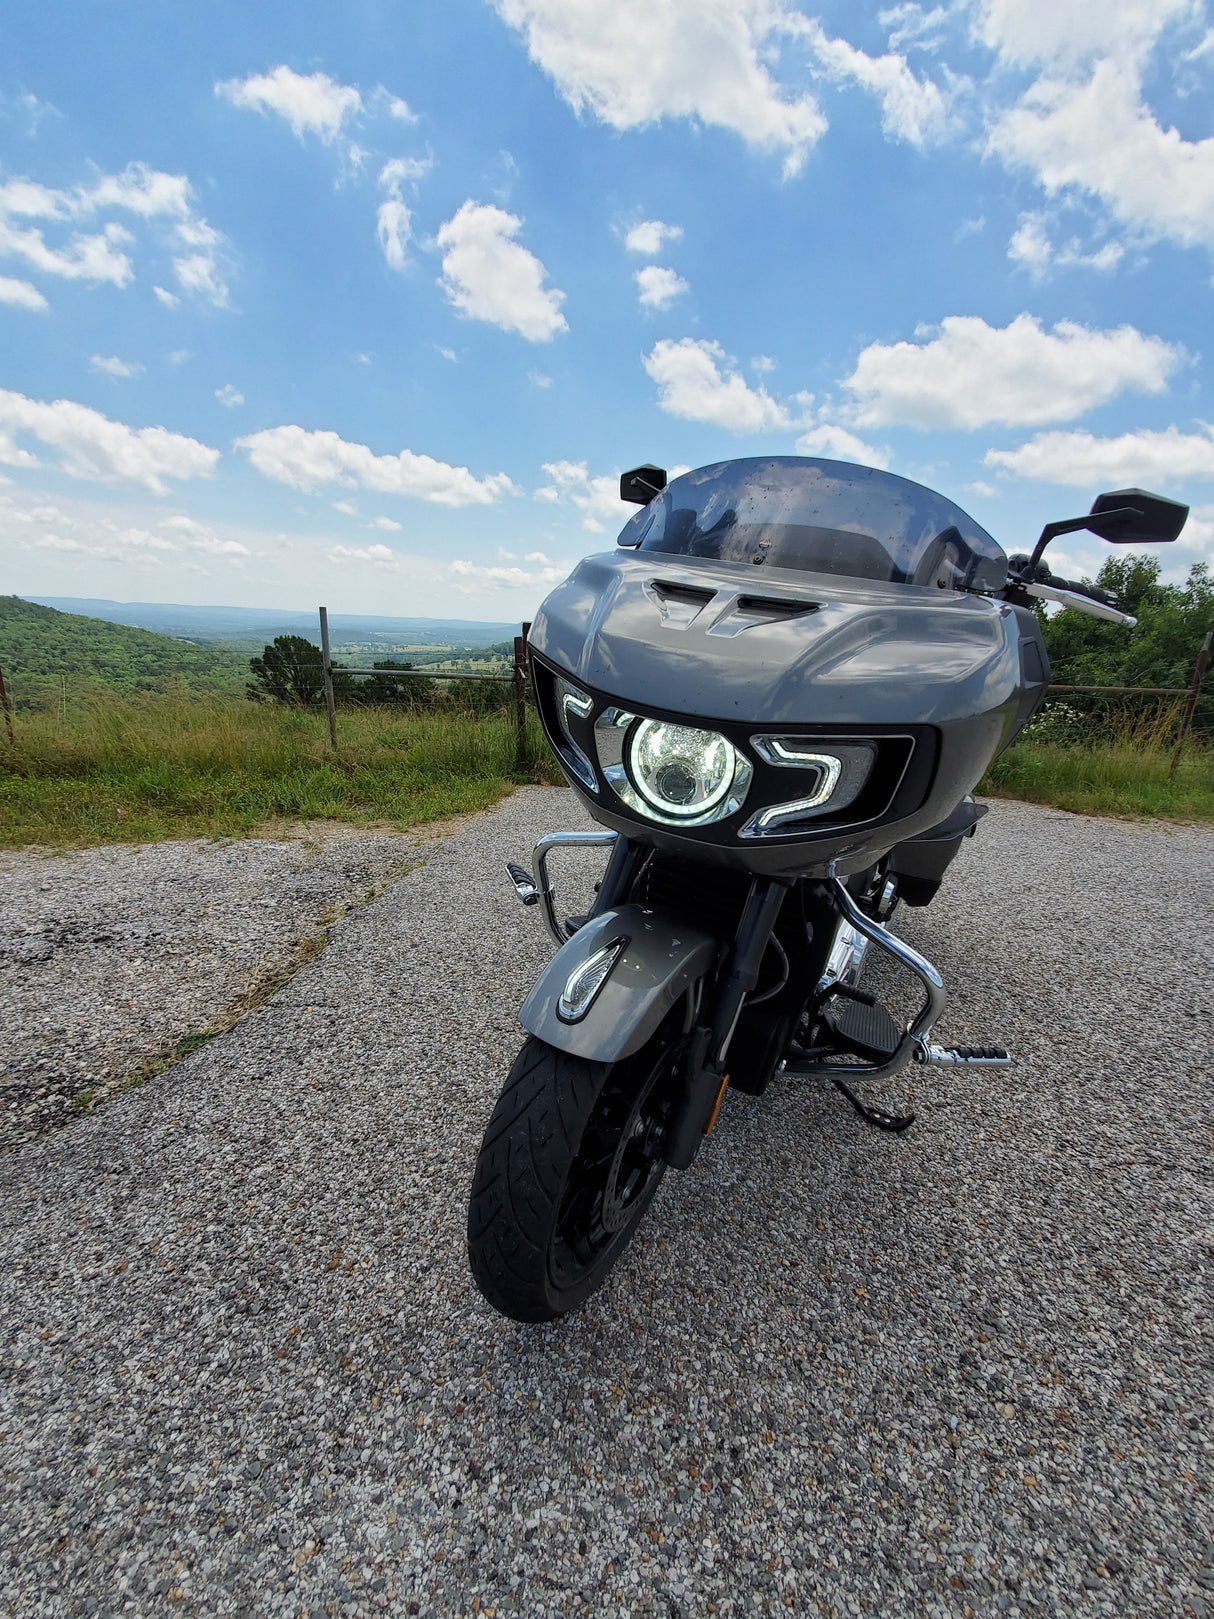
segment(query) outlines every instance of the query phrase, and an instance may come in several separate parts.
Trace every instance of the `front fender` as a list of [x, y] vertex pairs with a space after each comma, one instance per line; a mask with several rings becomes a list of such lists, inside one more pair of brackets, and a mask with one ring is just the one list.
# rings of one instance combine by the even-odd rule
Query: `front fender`
[[[630, 903], [605, 912], [584, 924], [552, 958], [523, 1002], [518, 1018], [524, 1029], [562, 1051], [588, 1060], [614, 1062], [632, 1055], [644, 1045], [683, 993], [716, 965], [722, 944], [710, 935], [645, 906]], [[622, 935], [629, 941], [585, 1017], [572, 1025], [558, 1017], [557, 1003], [571, 974], [599, 948]]]

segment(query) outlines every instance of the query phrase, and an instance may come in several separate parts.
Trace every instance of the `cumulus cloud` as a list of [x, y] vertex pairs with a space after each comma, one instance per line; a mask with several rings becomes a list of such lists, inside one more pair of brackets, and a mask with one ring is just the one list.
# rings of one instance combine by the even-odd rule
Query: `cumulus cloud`
[[1199, 432], [1185, 432], [1173, 425], [1161, 431], [1143, 430], [1112, 437], [1098, 437], [1086, 431], [1046, 432], [1011, 450], [991, 450], [985, 455], [985, 464], [1001, 471], [1050, 483], [1085, 487], [1166, 486], [1184, 479], [1214, 479], [1214, 425], [1203, 423]]
[[828, 79], [841, 83], [853, 83], [876, 97], [881, 107], [883, 129], [887, 135], [920, 148], [940, 139], [947, 129], [947, 99], [933, 81], [917, 78], [902, 55], [893, 53], [874, 58], [842, 39], [829, 37], [818, 21], [805, 18], [796, 26]]
[[1106, 0], [1097, 8], [1085, 0], [979, 0], [974, 13], [974, 33], [1008, 65], [1015, 66], [1077, 67], [1095, 57], [1135, 58], [1143, 55], [1169, 24], [1193, 13], [1193, 0]]
[[[584, 527], [593, 532], [603, 532], [608, 523], [619, 527], [628, 513], [619, 493], [619, 474], [591, 476], [586, 462], [557, 461], [542, 465], [551, 482], [535, 490], [535, 498], [548, 503], [569, 503], [582, 512]], [[540, 553], [529, 554], [526, 560], [546, 560]]]
[[1110, 242], [1094, 252], [1084, 254], [1077, 239], [1073, 237], [1062, 247], [1056, 247], [1047, 230], [1045, 217], [1040, 214], [1029, 214], [1021, 217], [1018, 227], [1008, 243], [1008, 257], [1027, 271], [1036, 282], [1046, 279], [1057, 269], [1088, 268], [1107, 273], [1115, 269], [1124, 257], [1124, 249], [1120, 243]]
[[0, 276], [0, 304], [34, 310], [45, 310], [48, 306], [45, 296], [30, 282], [6, 276]]
[[333, 431], [309, 431], [295, 425], [284, 425], [239, 438], [236, 446], [245, 450], [255, 468], [265, 476], [299, 490], [310, 491], [334, 484], [365, 488], [382, 493], [410, 496], [446, 506], [490, 504], [513, 491], [513, 483], [502, 473], [478, 479], [465, 467], [457, 467], [404, 449], [396, 455], [378, 455], [365, 445], [344, 441]]
[[662, 251], [665, 244], [680, 239], [683, 234], [683, 228], [656, 220], [643, 220], [632, 226], [625, 235], [624, 244], [628, 251], [647, 256], [655, 256]]
[[549, 565], [528, 569], [516, 566], [485, 565], [462, 559], [451, 562], [449, 566], [453, 586], [462, 593], [470, 593], [489, 587], [536, 590], [545, 589], [565, 579], [568, 569], [559, 565]]
[[235, 106], [266, 114], [273, 113], [285, 120], [299, 139], [310, 133], [315, 134], [326, 144], [331, 144], [342, 132], [344, 125], [363, 111], [363, 97], [356, 87], [341, 84], [322, 72], [302, 76], [283, 64], [262, 75], [253, 74], [242, 80], [232, 79], [215, 83], [215, 94]]
[[[1170, 239], [1182, 245], [1214, 247], [1214, 136], [1198, 141], [1185, 140], [1174, 127], [1164, 128], [1142, 99], [1139, 67], [1118, 57], [1098, 61], [1085, 78], [1043, 77], [995, 123], [988, 136], [988, 150], [1013, 169], [1030, 172], [1050, 195], [1075, 191], [1099, 198], [1114, 218], [1148, 236]], [[1101, 21], [1101, 12], [1092, 10], [1093, 22]]]
[[873, 446], [841, 426], [830, 424], [823, 424], [809, 430], [798, 439], [795, 448], [802, 455], [853, 462], [886, 470], [891, 462], [891, 453], [887, 447]]
[[689, 283], [672, 269], [655, 265], [647, 265], [635, 273], [640, 305], [662, 311], [689, 289]]
[[90, 359], [90, 367], [95, 371], [117, 380], [133, 378], [142, 374], [145, 368], [142, 363], [125, 361], [116, 356], [103, 356], [95, 353]]
[[244, 404], [245, 400], [243, 394], [238, 391], [230, 382], [215, 390], [215, 399], [226, 408], [236, 408]]
[[412, 214], [404, 199], [404, 186], [415, 184], [427, 173], [431, 165], [429, 160], [395, 158], [384, 164], [379, 174], [379, 186], [387, 193], [377, 212], [377, 236], [386, 261], [395, 270], [402, 271], [408, 263], [408, 246], [412, 232]]
[[946, 316], [936, 335], [919, 342], [874, 343], [865, 348], [843, 384], [855, 401], [852, 413], [856, 425], [975, 429], [988, 424], [1033, 425], [1072, 419], [1126, 391], [1161, 393], [1185, 357], [1182, 350], [1127, 325], [1102, 332], [1065, 320], [1047, 332], [1036, 318], [1023, 313], [1004, 328], [991, 327], [979, 316]]
[[660, 407], [671, 415], [712, 424], [734, 433], [751, 434], [798, 425], [788, 407], [775, 399], [763, 387], [751, 387], [719, 344], [710, 340], [686, 338], [679, 340], [661, 339], [644, 359], [644, 368], [658, 387]]
[[540, 260], [515, 240], [523, 221], [499, 208], [468, 200], [438, 231], [436, 241], [443, 252], [441, 286], [454, 307], [463, 315], [515, 332], [534, 342], [544, 342], [569, 328], [560, 308], [566, 294], [544, 285], [548, 273]]
[[[773, 61], [781, 41], [805, 20], [783, 0], [578, 0], [493, 0], [499, 15], [523, 36], [529, 53], [576, 112], [588, 111], [616, 130], [638, 129], [672, 116], [732, 131], [753, 147], [783, 155], [786, 175], [797, 173], [827, 124], [813, 96], [786, 87], [773, 76]], [[639, 70], [634, 51], [621, 47], [621, 41], [643, 41], [644, 62]]]
[[[107, 211], [123, 211], [146, 222], [159, 221], [176, 256], [173, 265], [184, 288], [200, 293], [219, 306], [227, 303], [228, 291], [221, 262], [224, 238], [194, 212], [189, 178], [156, 170], [134, 162], [119, 174], [101, 175], [89, 184], [62, 191], [16, 177], [0, 186], [0, 255], [22, 258], [34, 271], [63, 278], [126, 287], [134, 277], [133, 262], [127, 250], [136, 240], [122, 224], [112, 220], [93, 233], [75, 231], [57, 246], [47, 241], [44, 224], [74, 224]], [[177, 301], [172, 293], [156, 289], [163, 302]], [[43, 224], [17, 223], [37, 219]]]
[[153, 292], [157, 300], [165, 307], [171, 309], [178, 307], [180, 303], [180, 298], [167, 289], [159, 285], [154, 285]]
[[219, 452], [195, 440], [160, 427], [134, 429], [84, 405], [67, 400], [39, 402], [15, 392], [0, 389], [0, 428], [10, 434], [27, 434], [59, 452], [61, 469], [71, 477], [104, 481], [132, 480], [161, 495], [166, 491], [165, 480], [212, 476], [219, 459]]
[[330, 548], [328, 554], [334, 561], [359, 561], [369, 563], [391, 571], [400, 571], [400, 557], [384, 544], [374, 544], [366, 547], [353, 547], [337, 545]]
[[402, 524], [385, 515], [374, 517], [368, 526], [384, 531], [397, 532], [402, 531]]

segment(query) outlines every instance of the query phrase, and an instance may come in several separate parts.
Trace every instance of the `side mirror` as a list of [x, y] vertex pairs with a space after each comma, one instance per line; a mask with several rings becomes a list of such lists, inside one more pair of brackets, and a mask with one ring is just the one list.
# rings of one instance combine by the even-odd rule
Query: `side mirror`
[[1178, 537], [1189, 514], [1189, 506], [1137, 489], [1130, 489], [1098, 495], [1089, 515], [1047, 524], [1042, 531], [1030, 559], [1030, 567], [1035, 567], [1051, 540], [1063, 534], [1086, 530], [1116, 544], [1171, 542]]
[[666, 470], [650, 464], [645, 464], [622, 475], [620, 481], [620, 498], [624, 501], [641, 505], [647, 504], [665, 489], [668, 480]]
[[[1180, 535], [1189, 514], [1189, 506], [1136, 488], [1099, 495], [1091, 508], [1089, 530], [1109, 542], [1119, 544], [1172, 542]], [[1109, 514], [1104, 520], [1100, 520], [1103, 513]]]

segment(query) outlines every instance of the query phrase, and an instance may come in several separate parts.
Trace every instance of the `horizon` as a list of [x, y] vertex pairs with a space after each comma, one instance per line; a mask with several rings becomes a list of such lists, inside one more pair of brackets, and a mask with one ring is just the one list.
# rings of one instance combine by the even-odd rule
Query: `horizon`
[[[1207, 348], [1214, 234], [1214, 36], [1207, 0], [1117, 0], [1099, 11], [1074, 0], [961, 0], [953, 8], [750, 0], [413, 0], [404, 23], [372, 7], [302, 15], [285, 5], [166, 14], [152, 30], [129, 3], [98, 12], [53, 0], [0, 26], [0, 566], [15, 593], [132, 603], [348, 614], [522, 623], [583, 554], [608, 548], [632, 510], [618, 500], [618, 473], [648, 460], [674, 470], [741, 456], [800, 453], [885, 467], [954, 499], [1011, 552], [1029, 547], [1044, 522], [1084, 512], [1100, 491], [1138, 484], [1194, 507], [1182, 540], [1157, 552], [1166, 579], [1214, 555], [1214, 403]], [[1110, 552], [1092, 537], [1070, 537], [1050, 550], [1059, 572], [1094, 574]]]

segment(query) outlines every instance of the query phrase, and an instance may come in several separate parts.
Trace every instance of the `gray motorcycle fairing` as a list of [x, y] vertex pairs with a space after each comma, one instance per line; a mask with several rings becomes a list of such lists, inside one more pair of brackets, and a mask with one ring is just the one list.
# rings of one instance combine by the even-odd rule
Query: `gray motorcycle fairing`
[[863, 869], [892, 846], [942, 821], [979, 780], [1040, 699], [1041, 683], [1026, 707], [1025, 646], [1041, 638], [1035, 623], [1001, 600], [968, 592], [652, 553], [618, 552], [588, 557], [545, 599], [529, 634], [537, 658], [601, 698], [642, 713], [678, 715], [684, 724], [719, 723], [730, 736], [780, 726], [828, 728], [862, 736], [905, 726], [929, 729], [936, 740], [931, 776], [919, 801], [876, 825], [832, 826], [741, 846], [727, 823], [690, 831], [649, 821], [631, 812], [606, 788], [590, 794], [580, 782], [569, 782], [597, 821], [654, 846], [701, 860], [762, 873], [842, 874]]
[[[715, 965], [723, 944], [709, 935], [638, 904], [627, 904], [593, 917], [550, 960], [524, 1001], [518, 1016], [524, 1029], [558, 1049], [589, 1060], [615, 1062], [635, 1053], [643, 1046], [681, 996]], [[583, 1020], [567, 1023], [557, 1014], [557, 1005], [570, 975], [600, 948], [623, 935], [629, 941]]]

